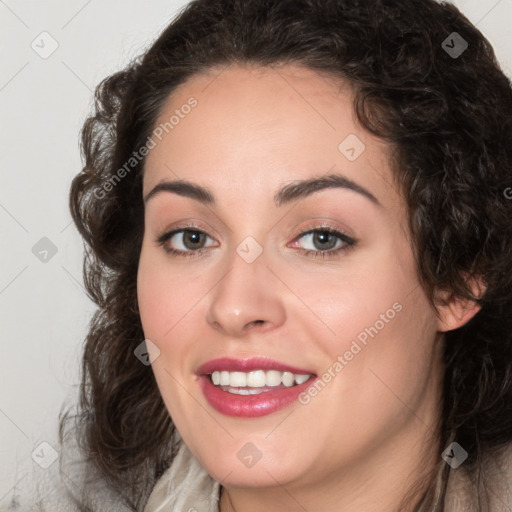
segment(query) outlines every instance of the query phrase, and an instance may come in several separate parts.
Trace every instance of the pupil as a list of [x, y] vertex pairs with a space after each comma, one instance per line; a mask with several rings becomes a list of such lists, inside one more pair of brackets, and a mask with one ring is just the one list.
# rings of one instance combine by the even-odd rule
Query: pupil
[[195, 231], [188, 231], [186, 236], [185, 239], [185, 245], [189, 248], [196, 248], [194, 247], [189, 247], [192, 246], [197, 245], [201, 243], [203, 234]]
[[326, 231], [322, 231], [315, 233], [314, 238], [315, 245], [320, 245], [322, 249], [328, 249], [333, 248], [336, 244], [336, 237], [332, 236], [330, 241], [331, 233]]

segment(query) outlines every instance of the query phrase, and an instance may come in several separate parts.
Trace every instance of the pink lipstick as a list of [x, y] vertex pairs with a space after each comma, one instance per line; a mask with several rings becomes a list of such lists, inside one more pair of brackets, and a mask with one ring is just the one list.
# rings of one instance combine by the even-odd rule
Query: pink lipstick
[[265, 358], [236, 359], [228, 358], [219, 358], [203, 364], [197, 371], [202, 392], [210, 405], [219, 412], [228, 416], [245, 417], [257, 417], [267, 415], [282, 409], [290, 404], [314, 382], [316, 376], [312, 370], [295, 367]]

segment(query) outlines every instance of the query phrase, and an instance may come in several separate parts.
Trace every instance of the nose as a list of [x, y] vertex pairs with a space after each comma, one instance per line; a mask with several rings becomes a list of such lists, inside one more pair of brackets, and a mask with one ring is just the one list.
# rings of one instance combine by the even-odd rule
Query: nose
[[254, 262], [248, 263], [235, 253], [231, 260], [229, 270], [224, 275], [208, 296], [210, 300], [207, 311], [207, 321], [216, 330], [230, 337], [242, 337], [250, 331], [257, 329], [262, 332], [276, 328], [283, 324], [286, 317], [283, 299], [279, 294], [279, 282], [266, 265], [263, 254]]

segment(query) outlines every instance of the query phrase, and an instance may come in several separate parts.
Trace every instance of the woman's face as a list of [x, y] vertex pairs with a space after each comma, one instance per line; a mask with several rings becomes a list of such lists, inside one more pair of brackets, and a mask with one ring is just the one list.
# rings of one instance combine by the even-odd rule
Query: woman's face
[[286, 66], [279, 69], [231, 67], [191, 78], [170, 97], [161, 112], [146, 163], [144, 180], [145, 230], [138, 276], [138, 297], [143, 328], [155, 358], [152, 367], [166, 406], [185, 443], [210, 474], [228, 488], [286, 485], [288, 489], [308, 487], [341, 474], [356, 481], [392, 464], [397, 456], [419, 463], [419, 440], [425, 439], [437, 417], [440, 397], [440, 339], [437, 320], [418, 281], [404, 202], [393, 181], [388, 161], [388, 147], [357, 124], [349, 88], [301, 67]]

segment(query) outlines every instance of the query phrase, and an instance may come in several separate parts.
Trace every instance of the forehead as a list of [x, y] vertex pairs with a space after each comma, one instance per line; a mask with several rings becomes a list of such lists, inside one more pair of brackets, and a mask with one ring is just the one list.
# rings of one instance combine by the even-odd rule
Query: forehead
[[388, 146], [366, 131], [357, 121], [353, 107], [353, 91], [347, 83], [303, 67], [290, 65], [278, 67], [232, 66], [212, 69], [205, 74], [195, 75], [172, 93], [165, 102], [155, 125], [162, 133], [146, 159], [144, 183], [145, 192], [162, 180], [181, 178], [201, 183], [213, 189], [217, 188], [239, 190], [256, 179], [268, 193], [286, 182], [331, 173], [341, 173], [370, 189], [377, 189], [375, 196], [383, 195], [379, 188], [391, 188], [385, 193], [393, 193], [388, 165]]

